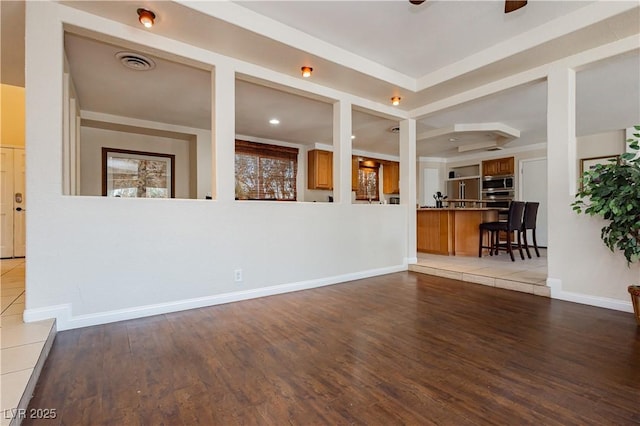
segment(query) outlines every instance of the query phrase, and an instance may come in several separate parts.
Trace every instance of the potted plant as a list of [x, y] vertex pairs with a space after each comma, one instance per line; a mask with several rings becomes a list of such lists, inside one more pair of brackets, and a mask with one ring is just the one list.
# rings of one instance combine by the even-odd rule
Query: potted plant
[[[617, 249], [622, 251], [629, 265], [640, 260], [640, 159], [639, 152], [640, 125], [634, 126], [635, 132], [634, 137], [627, 140], [630, 150], [604, 164], [598, 164], [588, 170], [584, 171], [581, 177], [581, 187], [576, 195], [576, 199], [572, 204], [573, 210], [593, 216], [599, 216], [606, 220], [607, 224], [601, 229], [601, 240], [613, 251]], [[627, 288], [631, 296], [637, 323], [640, 325], [640, 285], [632, 285]]]

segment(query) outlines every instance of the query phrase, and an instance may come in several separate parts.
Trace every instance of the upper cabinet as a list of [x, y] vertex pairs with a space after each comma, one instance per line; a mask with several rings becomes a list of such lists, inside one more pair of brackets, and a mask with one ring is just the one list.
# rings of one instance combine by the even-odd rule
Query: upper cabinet
[[359, 157], [355, 156], [352, 156], [352, 191], [357, 191], [359, 187]]
[[317, 150], [310, 150], [308, 153], [308, 189], [318, 189], [329, 190], [333, 189], [332, 179], [333, 171], [333, 153], [329, 151]]
[[388, 194], [400, 194], [399, 179], [399, 162], [388, 161], [383, 163], [383, 193]]
[[514, 157], [507, 157], [498, 159], [483, 161], [482, 164], [482, 168], [483, 176], [506, 175], [514, 175], [515, 171], [515, 166]]

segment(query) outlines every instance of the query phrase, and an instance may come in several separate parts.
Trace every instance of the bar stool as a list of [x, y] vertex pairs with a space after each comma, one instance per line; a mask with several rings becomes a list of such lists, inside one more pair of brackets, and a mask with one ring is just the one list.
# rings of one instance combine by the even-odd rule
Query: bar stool
[[[525, 202], [513, 201], [509, 204], [508, 221], [490, 222], [479, 224], [480, 233], [479, 240], [479, 257], [482, 257], [482, 248], [489, 248], [489, 255], [498, 254], [502, 245], [509, 254], [512, 261], [516, 261], [513, 252], [513, 248], [512, 238], [515, 232], [517, 236], [517, 246], [521, 257], [524, 261], [524, 255], [522, 250], [521, 237], [521, 232], [523, 225], [523, 215], [525, 206]], [[485, 231], [489, 232], [490, 246], [483, 246], [482, 242]], [[499, 244], [499, 237], [501, 231], [507, 234], [506, 242], [503, 244]]]
[[527, 238], [527, 230], [531, 230], [533, 239], [533, 246], [537, 257], [540, 257], [536, 237], [536, 230], [537, 214], [540, 202], [526, 202], [524, 211], [524, 215], [522, 229], [524, 247], [529, 259], [533, 258], [532, 257], [529, 250], [529, 246]]

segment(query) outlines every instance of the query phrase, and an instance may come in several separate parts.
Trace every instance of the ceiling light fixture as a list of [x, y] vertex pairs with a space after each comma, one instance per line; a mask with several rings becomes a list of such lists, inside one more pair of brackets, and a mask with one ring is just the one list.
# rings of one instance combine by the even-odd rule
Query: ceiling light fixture
[[280, 122], [278, 119], [274, 118], [269, 120], [269, 123], [273, 125], [277, 125], [281, 123]]
[[397, 106], [401, 103], [400, 102], [401, 98], [399, 96], [395, 96], [391, 98], [392, 105]]
[[136, 10], [139, 17], [139, 21], [141, 24], [147, 28], [151, 28], [154, 24], [154, 21], [156, 17], [155, 13], [149, 10], [141, 8], [140, 8]]
[[353, 140], [357, 137], [355, 135], [351, 135], [351, 139]]
[[301, 68], [302, 76], [305, 78], [307, 78], [311, 76], [313, 69], [312, 67], [304, 66], [302, 67]]

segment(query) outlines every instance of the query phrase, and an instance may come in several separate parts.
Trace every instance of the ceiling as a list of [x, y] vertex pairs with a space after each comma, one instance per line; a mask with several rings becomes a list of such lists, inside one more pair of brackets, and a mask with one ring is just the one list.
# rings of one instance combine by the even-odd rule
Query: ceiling
[[418, 78], [463, 59], [479, 51], [522, 33], [526, 29], [534, 28], [592, 3], [588, 1], [539, 1], [515, 13], [503, 14], [504, 3], [500, 1], [427, 1], [418, 7], [405, 0], [395, 1], [239, 1], [239, 5], [389, 68], [411, 77]]
[[[545, 25], [570, 18], [593, 2], [560, 1], [548, 2], [532, 0], [525, 8], [506, 16], [502, 11], [502, 2], [490, 1], [457, 2], [429, 0], [418, 7], [401, 0], [338, 2], [306, 1], [202, 2], [68, 2], [72, 6], [139, 28], [134, 10], [142, 5], [155, 11], [159, 18], [151, 31], [297, 77], [302, 63], [314, 66], [313, 82], [387, 104], [390, 95], [402, 95], [401, 109], [408, 110], [490, 80], [550, 60], [569, 51], [578, 51], [640, 32], [640, 9], [611, 17], [602, 22], [509, 55], [499, 56], [503, 45], [527, 34], [545, 34]], [[69, 34], [65, 43], [82, 109], [200, 128], [210, 128], [210, 73], [151, 54], [158, 66], [153, 71], [141, 72], [124, 69], [112, 55], [123, 48], [145, 51], [143, 47], [111, 40], [115, 45]], [[332, 143], [332, 107], [330, 103], [248, 81], [241, 76], [236, 85], [236, 131], [240, 135], [305, 144]], [[637, 52], [577, 73], [577, 135], [582, 135], [628, 127], [640, 121], [640, 57]], [[542, 80], [418, 119], [418, 134], [459, 124], [476, 123], [501, 123], [520, 131], [520, 137], [504, 145], [508, 148], [546, 141], [546, 83]], [[399, 123], [359, 109], [353, 112], [354, 149], [398, 156], [398, 135], [388, 131]], [[457, 156], [457, 149], [447, 140], [417, 141], [418, 156]], [[447, 81], [439, 81], [438, 76], [449, 70], [460, 69], [479, 52], [491, 59]], [[2, 23], [8, 13], [19, 13], [19, 2], [2, 2]], [[268, 120], [276, 116], [281, 121], [279, 126], [269, 125]], [[215, 18], [199, 11], [214, 11], [225, 19]], [[20, 60], [6, 62], [3, 48], [3, 83], [6, 66]], [[127, 95], [142, 92], [147, 96], [133, 97]], [[3, 47], [7, 39], [2, 25]]]
[[115, 55], [128, 49], [67, 33], [65, 37], [65, 49], [71, 70], [71, 74], [82, 110], [104, 113], [140, 119], [204, 129], [211, 129], [211, 73], [206, 71], [150, 55], [144, 54], [155, 62], [156, 67], [148, 71], [139, 71], [124, 67]]

